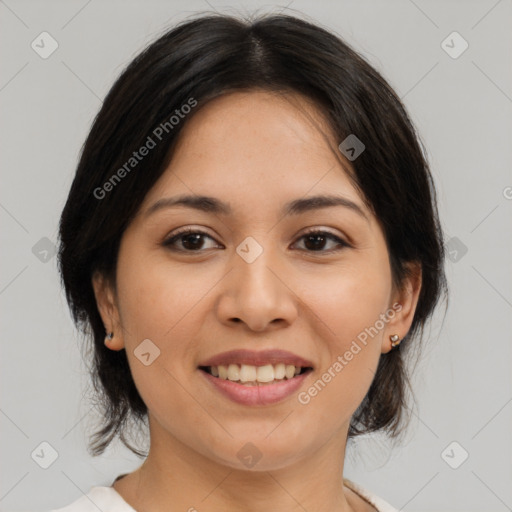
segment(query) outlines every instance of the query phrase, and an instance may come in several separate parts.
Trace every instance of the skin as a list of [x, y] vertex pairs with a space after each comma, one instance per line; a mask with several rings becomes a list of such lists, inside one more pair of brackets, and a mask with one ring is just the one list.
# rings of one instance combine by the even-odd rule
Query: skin
[[[347, 175], [348, 161], [343, 165], [328, 146], [340, 144], [330, 133], [321, 113], [307, 99], [295, 94], [279, 95], [261, 91], [232, 93], [213, 100], [187, 121], [171, 164], [145, 198], [139, 213], [124, 233], [119, 252], [116, 290], [98, 273], [92, 278], [97, 302], [107, 332], [114, 331], [114, 338], [106, 343], [111, 350], [125, 349], [136, 386], [149, 411], [150, 451], [143, 465], [113, 486], [135, 510], [262, 511], [273, 510], [323, 512], [370, 511], [374, 508], [342, 484], [344, 459], [350, 419], [368, 391], [381, 355], [391, 350], [390, 334], [406, 335], [412, 322], [422, 281], [418, 266], [400, 290], [394, 290], [385, 238], [377, 218], [368, 210]], [[241, 348], [260, 350], [280, 347], [313, 361], [315, 369], [298, 391], [305, 391], [347, 350], [359, 333], [372, 325], [397, 302], [402, 307], [325, 388], [306, 405], [299, 404], [296, 393], [276, 405], [248, 406], [234, 403], [206, 384], [198, 363], [220, 352]], [[159, 199], [189, 193], [213, 196], [232, 205], [232, 215], [206, 213], [184, 207], [163, 208], [146, 217], [145, 211]], [[361, 206], [368, 219], [345, 207], [337, 206], [281, 218], [278, 211], [287, 201], [323, 193], [342, 195]], [[189, 226], [208, 233], [196, 247], [185, 236], [175, 242], [176, 252], [162, 243], [180, 228]], [[149, 339], [162, 351], [150, 366], [143, 365], [133, 353], [143, 339]], [[335, 241], [308, 243], [303, 231], [312, 227], [327, 231], [352, 244], [341, 248]], [[235, 250], [250, 235], [263, 247], [263, 254], [248, 264]], [[248, 442], [254, 444], [263, 456], [253, 468], [246, 468], [236, 454]]]

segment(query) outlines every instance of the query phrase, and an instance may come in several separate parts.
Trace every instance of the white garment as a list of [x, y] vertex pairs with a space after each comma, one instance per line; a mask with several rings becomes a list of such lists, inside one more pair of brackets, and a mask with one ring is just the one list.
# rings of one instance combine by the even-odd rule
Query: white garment
[[343, 480], [345, 486], [349, 488], [365, 500], [375, 507], [378, 512], [397, 512], [399, 511], [381, 498], [375, 495], [365, 488], [345, 478]]
[[[98, 512], [98, 510], [105, 512], [136, 512], [122, 497], [112, 486], [93, 486], [88, 493], [82, 496], [70, 504], [61, 508], [52, 510], [51, 512]], [[382, 499], [359, 485], [349, 480], [344, 479], [344, 485], [348, 487], [357, 494], [376, 508], [378, 512], [398, 512], [398, 510]]]

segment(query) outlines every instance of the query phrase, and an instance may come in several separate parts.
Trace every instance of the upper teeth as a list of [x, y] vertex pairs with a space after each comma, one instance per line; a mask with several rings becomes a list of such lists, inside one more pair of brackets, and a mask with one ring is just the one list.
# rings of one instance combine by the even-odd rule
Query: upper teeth
[[234, 364], [214, 366], [210, 366], [210, 371], [213, 376], [233, 381], [250, 382], [260, 382], [264, 383], [276, 380], [280, 380], [285, 378], [290, 379], [299, 374], [301, 370], [301, 366], [287, 365], [280, 363], [275, 365], [269, 364], [264, 366], [240, 365]]

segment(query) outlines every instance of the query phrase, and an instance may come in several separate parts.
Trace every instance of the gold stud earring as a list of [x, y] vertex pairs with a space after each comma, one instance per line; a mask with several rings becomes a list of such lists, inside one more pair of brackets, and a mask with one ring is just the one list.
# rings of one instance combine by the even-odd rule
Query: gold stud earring
[[400, 340], [399, 335], [395, 334], [394, 335], [390, 335], [391, 344], [392, 348], [395, 348], [399, 346], [400, 342]]

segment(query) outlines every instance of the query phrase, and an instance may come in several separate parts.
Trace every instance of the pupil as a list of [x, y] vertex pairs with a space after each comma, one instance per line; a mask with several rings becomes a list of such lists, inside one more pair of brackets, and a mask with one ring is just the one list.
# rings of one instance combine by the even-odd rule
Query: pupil
[[322, 248], [323, 244], [324, 242], [325, 244], [325, 237], [321, 235], [309, 235], [307, 238], [306, 242], [306, 246], [307, 246], [307, 242], [316, 239], [321, 239], [321, 240], [320, 244], [313, 243], [314, 248]]
[[188, 234], [183, 237], [182, 242], [185, 247], [187, 247], [187, 244], [190, 239], [194, 239], [194, 241], [191, 248], [199, 248], [202, 244], [197, 242], [200, 242], [202, 235], [200, 234]]

